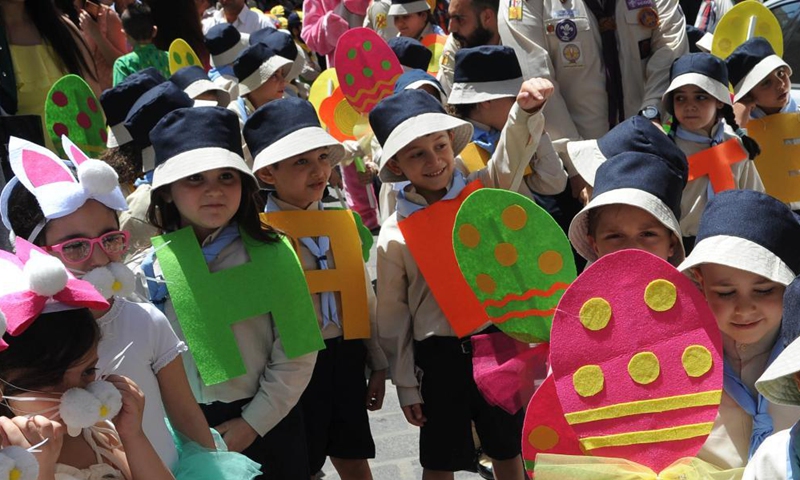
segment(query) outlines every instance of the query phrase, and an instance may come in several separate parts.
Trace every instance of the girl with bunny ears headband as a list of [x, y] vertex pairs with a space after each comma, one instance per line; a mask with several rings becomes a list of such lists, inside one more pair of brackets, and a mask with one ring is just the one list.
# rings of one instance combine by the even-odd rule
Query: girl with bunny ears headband
[[[60, 259], [70, 269], [92, 283], [109, 300], [110, 306], [92, 311], [101, 332], [98, 350], [101, 361], [105, 363], [132, 342], [127, 360], [119, 369], [119, 373], [133, 379], [142, 389], [149, 400], [145, 406], [143, 427], [146, 435], [168, 467], [176, 469], [190, 461], [190, 452], [216, 448], [212, 434], [192, 395], [180, 356], [186, 349], [185, 343], [179, 340], [165, 316], [151, 304], [133, 302], [126, 298], [133, 290], [134, 278], [132, 272], [120, 262], [127, 248], [127, 232], [120, 232], [117, 211], [127, 208], [117, 183], [111, 184], [110, 178], [116, 179], [113, 170], [102, 162], [88, 159], [63, 136], [66, 151], [77, 168], [77, 178], [65, 164], [48, 151], [19, 139], [11, 138], [11, 162], [18, 179], [7, 186], [2, 197], [4, 220], [18, 237], [28, 236]], [[183, 447], [181, 458], [164, 417], [169, 417], [172, 426], [197, 448], [193, 450]], [[99, 173], [81, 175], [87, 163]], [[97, 177], [109, 179], [105, 189], [98, 188]], [[40, 234], [30, 234], [34, 227], [43, 223], [47, 224]]]

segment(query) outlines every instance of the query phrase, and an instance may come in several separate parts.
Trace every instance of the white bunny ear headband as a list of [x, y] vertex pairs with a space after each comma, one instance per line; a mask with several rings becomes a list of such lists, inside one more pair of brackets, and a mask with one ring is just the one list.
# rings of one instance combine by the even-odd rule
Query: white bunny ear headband
[[67, 155], [77, 169], [77, 179], [65, 162], [49, 150], [31, 142], [12, 136], [9, 142], [9, 157], [12, 170], [16, 176], [7, 183], [0, 196], [0, 211], [3, 223], [9, 231], [13, 231], [8, 218], [9, 201], [12, 190], [20, 182], [35, 196], [46, 219], [35, 227], [28, 240], [32, 242], [41, 232], [47, 221], [71, 214], [85, 204], [87, 200], [93, 199], [116, 211], [124, 211], [129, 207], [119, 186], [117, 173], [103, 161], [88, 158], [67, 136], [62, 136], [62, 146]]

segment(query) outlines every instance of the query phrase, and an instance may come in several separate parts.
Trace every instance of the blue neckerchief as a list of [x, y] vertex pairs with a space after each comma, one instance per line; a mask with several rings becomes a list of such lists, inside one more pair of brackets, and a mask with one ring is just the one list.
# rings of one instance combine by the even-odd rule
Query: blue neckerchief
[[201, 247], [205, 259], [208, 264], [214, 261], [222, 250], [229, 245], [240, 236], [239, 230], [236, 222], [232, 222], [222, 230], [211, 243]]
[[787, 480], [800, 480], [800, 451], [798, 451], [799, 446], [795, 440], [798, 434], [800, 434], [800, 422], [797, 422], [792, 428], [789, 435], [789, 441], [787, 445], [787, 472], [786, 476]]
[[[783, 107], [779, 113], [792, 113], [800, 111], [797, 104], [794, 99], [790, 96], [789, 102]], [[754, 119], [759, 119], [768, 116], [760, 107], [756, 107], [751, 110], [750, 118]]]
[[208, 71], [209, 80], [213, 81], [225, 75], [235, 76], [232, 65], [226, 65], [219, 67], [215, 67]]
[[[708, 136], [695, 133], [684, 128], [679, 124], [674, 131], [675, 136], [683, 140], [695, 143], [708, 145], [709, 147], [713, 147], [723, 142], [724, 138], [724, 122], [721, 118], [716, 125], [716, 133], [713, 138]], [[707, 200], [710, 201], [715, 195], [710, 179], [707, 186]]]
[[[724, 361], [724, 389], [727, 394], [732, 397], [741, 408], [753, 418], [753, 426], [748, 453], [748, 459], [752, 458], [759, 445], [773, 432], [774, 426], [768, 410], [769, 401], [759, 393], [755, 398], [746, 386], [728, 363]], [[777, 339], [771, 353], [766, 366], [770, 365], [784, 349], [783, 342]]]
[[[407, 199], [405, 190], [400, 191], [398, 191], [396, 209], [399, 215], [406, 218], [418, 211], [427, 207], [412, 202]], [[457, 197], [466, 185], [466, 180], [461, 172], [456, 170], [446, 193], [442, 200], [450, 200]]]
[[236, 103], [237, 106], [242, 118], [242, 121], [246, 122], [248, 118], [249, 114], [248, 116], [246, 105], [245, 105], [243, 97], [238, 97]]
[[485, 130], [473, 123], [473, 134], [472, 141], [485, 150], [491, 155], [493, 155], [500, 138], [501, 131], [493, 129]]
[[142, 178], [137, 179], [133, 184], [137, 187], [144, 184], [148, 185], [152, 185], [154, 170], [152, 170], [145, 173]]
[[[316, 242], [311, 237], [304, 237], [298, 239], [310, 252], [315, 257], [318, 270], [325, 270], [329, 268], [328, 264], [327, 253], [330, 249], [330, 239], [326, 236], [319, 236]], [[332, 323], [341, 328], [335, 296], [333, 292], [320, 292], [321, 307], [321, 311], [323, 323], [322, 328]], [[273, 199], [273, 195], [269, 195], [265, 210], [265, 212], [272, 212], [281, 211], [281, 209]], [[319, 209], [323, 209], [322, 202]]]

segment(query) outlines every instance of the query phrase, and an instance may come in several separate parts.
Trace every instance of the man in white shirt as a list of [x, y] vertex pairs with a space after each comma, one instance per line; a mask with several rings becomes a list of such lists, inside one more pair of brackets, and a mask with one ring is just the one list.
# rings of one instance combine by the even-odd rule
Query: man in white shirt
[[223, 23], [231, 23], [241, 34], [250, 34], [258, 30], [265, 28], [275, 28], [274, 24], [263, 14], [253, 11], [246, 7], [245, 0], [220, 0], [222, 8], [218, 10], [209, 18], [204, 19], [202, 22], [204, 35], [211, 28], [216, 25]]

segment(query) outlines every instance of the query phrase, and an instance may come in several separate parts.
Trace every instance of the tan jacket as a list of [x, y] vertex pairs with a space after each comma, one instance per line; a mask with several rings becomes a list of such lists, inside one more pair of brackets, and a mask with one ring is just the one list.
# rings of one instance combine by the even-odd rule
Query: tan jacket
[[[406, 244], [398, 225], [400, 219], [396, 211], [383, 223], [378, 242], [377, 258], [378, 280], [378, 326], [379, 342], [388, 359], [393, 382], [397, 387], [400, 404], [404, 406], [422, 403], [414, 359], [413, 340], [421, 341], [431, 336], [456, 336], [435, 299]], [[519, 187], [523, 172], [538, 145], [545, 119], [541, 113], [528, 114], [515, 103], [497, 146], [495, 153], [485, 169], [470, 175], [468, 181], [480, 179], [486, 187], [515, 190]], [[422, 197], [414, 192], [413, 185], [406, 187], [406, 199], [422, 205], [428, 205]]]

